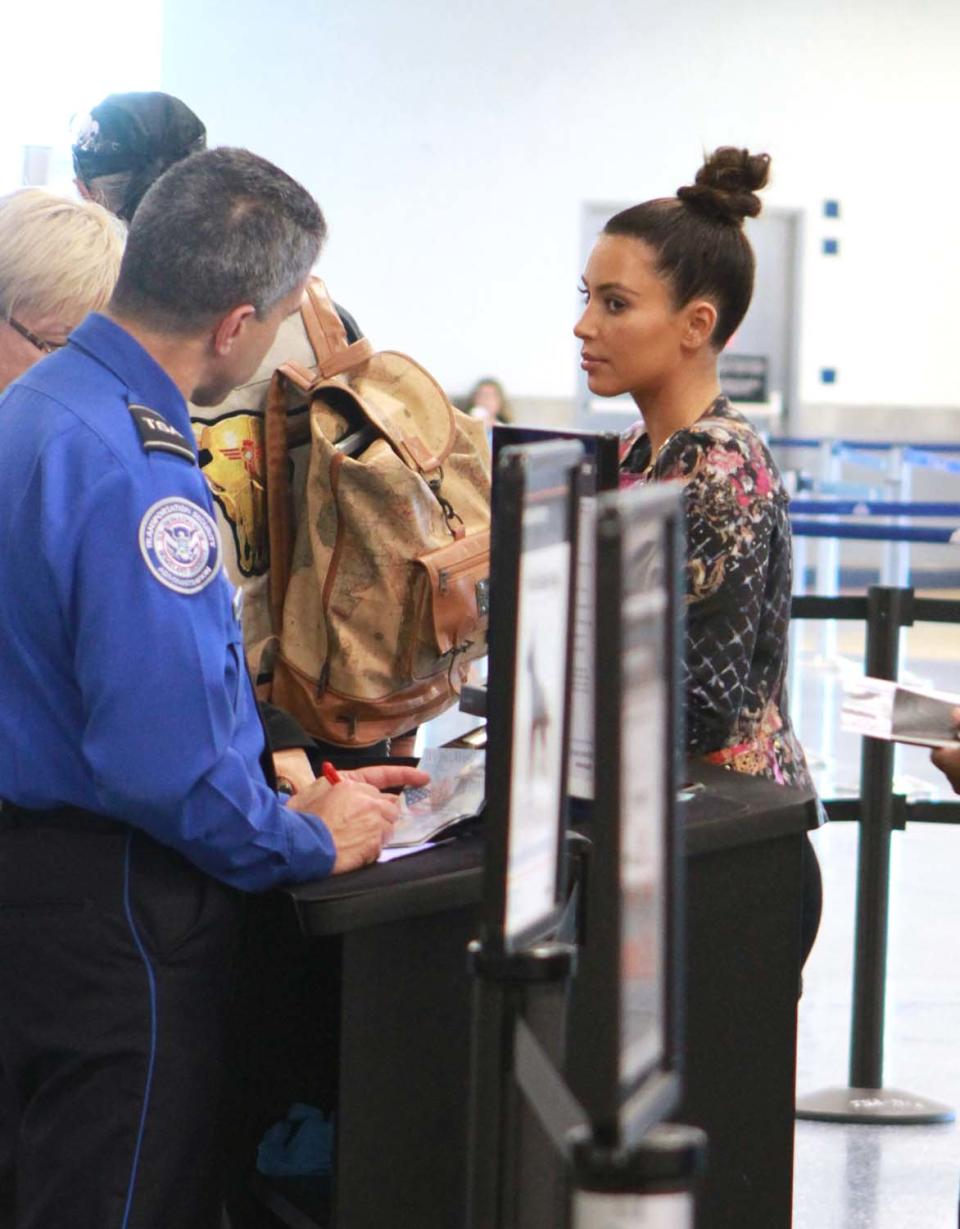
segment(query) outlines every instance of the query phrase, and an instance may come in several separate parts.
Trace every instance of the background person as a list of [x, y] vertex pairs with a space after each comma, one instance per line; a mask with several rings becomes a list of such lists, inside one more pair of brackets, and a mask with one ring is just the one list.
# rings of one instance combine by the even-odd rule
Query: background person
[[197, 464], [185, 399], [213, 404], [257, 367], [284, 317], [296, 309], [326, 230], [314, 200], [281, 170], [245, 151], [218, 149], [181, 162], [157, 183], [136, 214], [108, 315], [93, 315], [72, 335], [68, 347], [34, 366], [0, 400], [0, 580], [0, 798], [0, 1067], [18, 1119], [14, 1174], [0, 1184], [17, 1205], [0, 1210], [0, 1222], [59, 1229], [78, 1224], [218, 1229], [227, 1025], [246, 893], [357, 867], [376, 857], [397, 806], [375, 786], [425, 782], [425, 774], [399, 767], [368, 770], [332, 787], [319, 782], [285, 805], [278, 799], [243, 655], [233, 589], [223, 575], [211, 496]]
[[39, 188], [28, 188], [0, 197], [0, 391], [45, 355], [63, 346], [70, 332], [91, 312], [103, 308], [110, 296], [119, 270], [123, 247], [123, 231], [112, 217], [98, 205], [72, 201]]
[[[643, 417], [643, 424], [625, 436], [621, 454], [621, 483], [677, 481], [683, 485], [687, 544], [687, 628], [684, 659], [688, 753], [714, 764], [788, 785], [813, 788], [803, 752], [790, 723], [786, 692], [788, 635], [792, 586], [792, 549], [787, 497], [776, 465], [758, 434], [722, 393], [717, 368], [719, 354], [747, 312], [753, 292], [755, 258], [742, 224], [761, 210], [757, 191], [767, 184], [770, 157], [724, 146], [708, 157], [692, 185], [680, 188], [676, 196], [638, 204], [610, 218], [592, 251], [582, 281], [587, 306], [575, 328], [591, 394], [607, 397], [630, 393]], [[812, 945], [820, 913], [820, 876], [812, 846], [805, 844], [804, 957]]]
[[[0, 197], [0, 392], [45, 355], [63, 346], [69, 333], [90, 313], [105, 306], [116, 280], [123, 249], [123, 231], [112, 216], [94, 203], [79, 203], [34, 187]], [[17, 1116], [10, 1093], [0, 1073], [0, 1208], [10, 1205], [14, 1197], [12, 1188], [14, 1143], [10, 1126]]]
[[483, 377], [474, 386], [462, 401], [465, 411], [473, 417], [482, 420], [489, 434], [495, 423], [507, 424], [514, 421], [513, 411], [501, 382], [491, 377]]
[[109, 95], [80, 121], [72, 149], [77, 189], [87, 199], [95, 200], [128, 224], [145, 193], [164, 171], [185, 157], [206, 148], [206, 130], [201, 121], [181, 100], [160, 91]]

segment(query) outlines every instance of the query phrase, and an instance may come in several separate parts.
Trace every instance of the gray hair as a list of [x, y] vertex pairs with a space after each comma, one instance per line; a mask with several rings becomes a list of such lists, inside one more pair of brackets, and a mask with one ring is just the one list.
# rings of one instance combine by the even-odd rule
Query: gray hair
[[220, 148], [194, 154], [168, 169], [147, 192], [132, 220], [119, 279], [111, 305], [119, 315], [140, 320], [163, 331], [181, 335], [200, 331], [240, 304], [251, 303], [261, 319], [308, 277], [326, 236], [326, 224], [319, 206], [301, 185], [268, 161], [243, 149]]
[[112, 174], [100, 176], [92, 179], [84, 185], [91, 199], [114, 215], [119, 217], [130, 188], [133, 173], [127, 170]]

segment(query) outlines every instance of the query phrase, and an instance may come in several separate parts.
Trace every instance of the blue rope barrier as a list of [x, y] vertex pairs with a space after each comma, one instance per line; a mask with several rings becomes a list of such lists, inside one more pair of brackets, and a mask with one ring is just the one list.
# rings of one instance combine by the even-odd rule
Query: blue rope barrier
[[888, 525], [849, 524], [836, 522], [790, 518], [794, 536], [803, 537], [850, 539], [890, 542], [901, 541], [944, 544], [960, 544], [960, 529], [929, 527], [920, 528]]
[[885, 473], [888, 469], [888, 461], [886, 456], [880, 454], [885, 451], [889, 452], [890, 448], [882, 449], [878, 448], [867, 450], [858, 445], [854, 446], [843, 443], [837, 443], [833, 449], [833, 455], [837, 456], [850, 463], [866, 468]]
[[799, 492], [808, 491], [813, 495], [858, 502], [862, 501], [871, 502], [884, 499], [885, 494], [881, 487], [876, 484], [844, 482], [839, 481], [835, 482], [817, 479], [808, 487], [801, 487]]
[[914, 502], [866, 499], [803, 499], [793, 498], [790, 505], [791, 513], [813, 515], [856, 516], [903, 516], [960, 519], [960, 503], [935, 502], [927, 501]]
[[[769, 444], [777, 447], [818, 448], [825, 443], [831, 443], [838, 447], [867, 451], [882, 451], [897, 448], [913, 449], [917, 446], [908, 441], [850, 440], [834, 440], [830, 438], [778, 436], [773, 436], [769, 438]], [[942, 441], [925, 443], [921, 446], [923, 451], [935, 453], [960, 453], [960, 443]]]
[[919, 467], [933, 469], [954, 474], [960, 474], [960, 460], [952, 460], [939, 455], [933, 450], [924, 446], [924, 449], [909, 448], [904, 451], [904, 462]]
[[833, 451], [836, 453], [848, 451], [881, 452], [887, 452], [899, 448], [909, 446], [905, 443], [900, 443], [892, 441], [866, 440], [838, 440], [833, 442]]

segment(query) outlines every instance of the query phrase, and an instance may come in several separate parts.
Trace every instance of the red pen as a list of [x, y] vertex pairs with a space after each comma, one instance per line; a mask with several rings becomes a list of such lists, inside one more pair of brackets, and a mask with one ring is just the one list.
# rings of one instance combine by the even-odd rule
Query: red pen
[[342, 779], [340, 775], [332, 763], [328, 761], [323, 761], [321, 768], [322, 774], [329, 784], [334, 785], [341, 783]]

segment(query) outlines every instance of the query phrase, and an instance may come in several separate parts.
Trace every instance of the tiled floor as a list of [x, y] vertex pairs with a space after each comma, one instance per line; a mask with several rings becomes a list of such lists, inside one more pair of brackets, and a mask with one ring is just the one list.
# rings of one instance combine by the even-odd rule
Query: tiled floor
[[[960, 826], [915, 825], [893, 837], [884, 1085], [945, 1101], [960, 1108]], [[797, 1123], [795, 1229], [956, 1229], [960, 1180], [960, 1128], [955, 1124], [932, 1126], [854, 1126], [801, 1122]], [[854, 824], [833, 824], [814, 836], [824, 873], [825, 898], [822, 928], [807, 968], [800, 1017], [798, 1093], [847, 1083], [851, 997], [857, 830]], [[831, 690], [823, 671], [806, 668], [801, 725], [811, 750], [826, 752], [825, 773], [843, 785], [855, 786], [859, 770], [858, 742], [837, 733], [824, 709], [824, 694]], [[908, 634], [906, 666], [942, 688], [960, 692], [960, 629], [927, 627]], [[897, 767], [909, 786], [944, 793], [942, 782], [922, 751], [906, 748]], [[854, 661], [861, 660], [854, 629], [840, 629], [840, 646]], [[817, 645], [810, 636], [804, 666], [811, 666]]]

